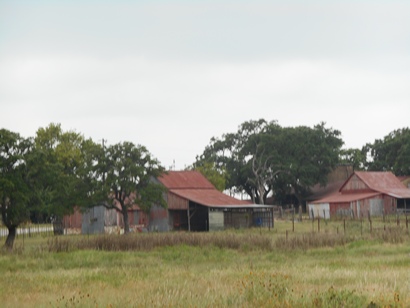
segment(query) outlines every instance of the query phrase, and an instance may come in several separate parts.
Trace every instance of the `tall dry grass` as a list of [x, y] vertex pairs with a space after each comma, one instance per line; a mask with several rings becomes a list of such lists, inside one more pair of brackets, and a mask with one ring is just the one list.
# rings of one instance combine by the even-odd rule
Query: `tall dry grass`
[[246, 250], [272, 250], [272, 242], [270, 237], [266, 235], [250, 234], [239, 234], [223, 232], [215, 233], [197, 233], [180, 232], [176, 233], [159, 233], [139, 234], [117, 235], [102, 235], [86, 237], [58, 237], [48, 240], [47, 245], [48, 252], [66, 252], [74, 250], [81, 250], [88, 249], [93, 250], [116, 251], [149, 251], [161, 247], [185, 245], [196, 247], [215, 247], [227, 249]]

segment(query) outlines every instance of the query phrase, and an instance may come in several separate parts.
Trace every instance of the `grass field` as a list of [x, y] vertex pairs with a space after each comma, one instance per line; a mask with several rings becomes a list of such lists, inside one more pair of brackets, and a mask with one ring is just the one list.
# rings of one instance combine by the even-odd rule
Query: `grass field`
[[349, 222], [346, 232], [342, 222], [321, 222], [319, 233], [317, 223], [304, 222], [293, 225], [288, 221], [277, 221], [273, 230], [259, 229], [205, 233], [161, 233], [103, 237], [90, 236], [38, 237], [26, 238], [17, 240], [14, 252], [1, 252], [0, 257], [0, 307], [215, 307], [410, 307], [410, 240], [404, 224], [399, 227], [394, 223], [385, 227], [383, 221], [370, 233], [369, 226], [359, 222]]

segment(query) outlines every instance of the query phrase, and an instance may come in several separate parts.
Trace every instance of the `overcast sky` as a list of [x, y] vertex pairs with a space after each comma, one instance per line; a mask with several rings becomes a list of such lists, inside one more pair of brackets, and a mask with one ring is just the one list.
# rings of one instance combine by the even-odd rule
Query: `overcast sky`
[[168, 169], [174, 162], [177, 170], [193, 163], [212, 137], [235, 131], [242, 122], [254, 119], [277, 120], [281, 126], [315, 125], [323, 121], [327, 126], [341, 131], [346, 148], [358, 147], [383, 137], [393, 130], [410, 126], [410, 1], [379, 0], [359, 1], [292, 1], [279, 0], [225, 1], [160, 1], [87, 1], [8, 1], [0, 0], [0, 127], [17, 132], [26, 137], [35, 135], [37, 128], [60, 122], [64, 130], [74, 130], [98, 142], [105, 138], [110, 145], [124, 140], [143, 145]]

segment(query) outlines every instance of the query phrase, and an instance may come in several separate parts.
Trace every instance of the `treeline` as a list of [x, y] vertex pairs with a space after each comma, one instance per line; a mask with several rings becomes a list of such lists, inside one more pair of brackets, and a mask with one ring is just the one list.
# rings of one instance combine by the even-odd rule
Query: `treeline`
[[269, 196], [274, 197], [276, 204], [288, 204], [290, 194], [296, 198], [292, 203], [298, 203], [309, 194], [310, 187], [316, 184], [326, 185], [328, 174], [339, 164], [349, 164], [356, 170], [383, 171], [391, 171], [396, 175], [410, 175], [410, 132], [409, 128], [398, 129], [383, 138], [367, 144], [360, 149], [342, 149], [343, 143], [340, 131], [326, 127], [324, 123], [320, 123], [312, 128], [304, 126], [292, 127], [282, 127], [275, 121], [270, 122], [261, 119], [256, 121], [248, 121], [241, 124], [236, 132], [224, 134], [220, 137], [213, 137], [201, 155], [197, 157], [194, 167], [199, 169], [221, 189], [227, 189], [235, 193], [246, 193], [255, 203], [265, 203]]

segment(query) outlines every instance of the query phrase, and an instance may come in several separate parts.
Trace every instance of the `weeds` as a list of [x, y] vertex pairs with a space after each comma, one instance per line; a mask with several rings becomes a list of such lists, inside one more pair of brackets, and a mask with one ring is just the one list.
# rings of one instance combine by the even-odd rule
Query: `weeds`
[[149, 251], [161, 247], [186, 245], [197, 247], [203, 247], [212, 246], [220, 248], [240, 250], [272, 250], [272, 240], [267, 236], [255, 235], [253, 234], [243, 235], [227, 233], [154, 233], [150, 234], [130, 234], [126, 236], [112, 235], [107, 235], [95, 236], [87, 238], [69, 238], [55, 237], [47, 242], [48, 252], [66, 252], [74, 250], [81, 250], [88, 249], [93, 250], [116, 251]]

